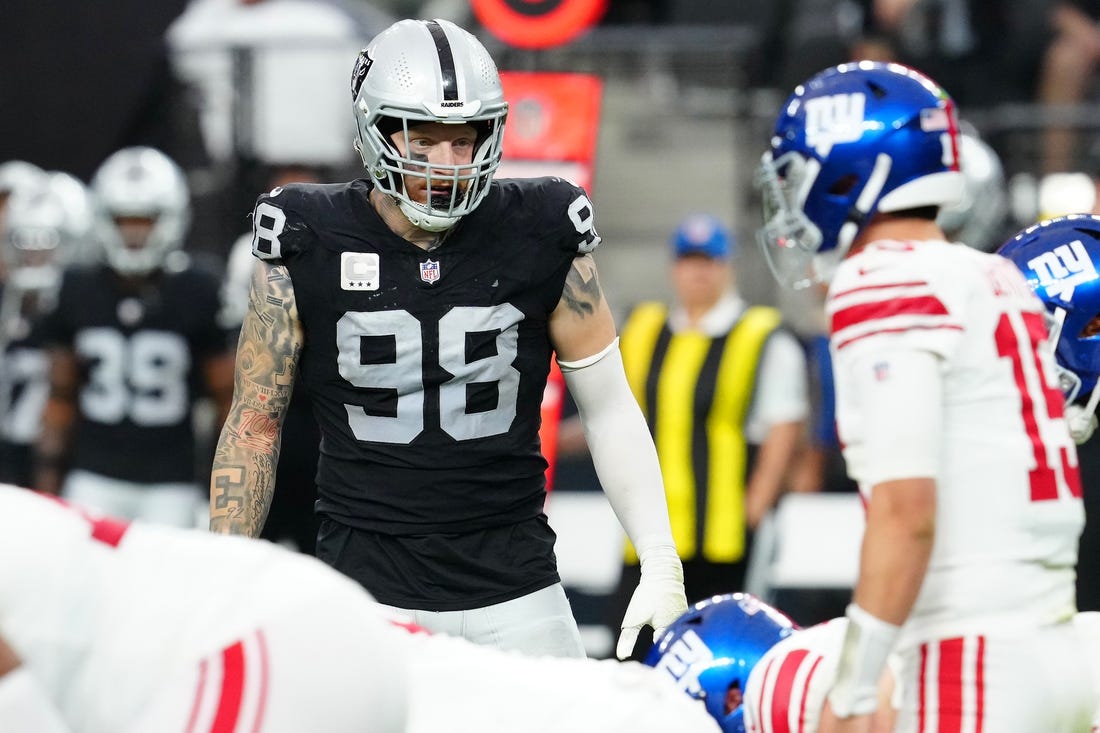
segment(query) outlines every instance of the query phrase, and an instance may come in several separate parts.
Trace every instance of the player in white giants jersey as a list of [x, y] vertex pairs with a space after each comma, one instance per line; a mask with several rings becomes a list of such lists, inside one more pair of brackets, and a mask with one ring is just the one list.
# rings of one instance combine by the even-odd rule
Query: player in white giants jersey
[[[760, 236], [777, 276], [788, 283], [831, 280], [826, 308], [835, 368], [838, 428], [849, 470], [868, 507], [860, 564], [837, 673], [822, 718], [823, 731], [865, 731], [878, 704], [879, 681], [891, 651], [898, 653], [898, 731], [1087, 731], [1096, 700], [1075, 630], [1074, 569], [1083, 514], [1075, 448], [1066, 428], [1042, 306], [1009, 261], [948, 242], [934, 220], [940, 207], [954, 202], [961, 188], [956, 114], [950, 97], [930, 79], [901, 65], [859, 62], [825, 70], [797, 88], [781, 113], [758, 173], [767, 219]], [[1032, 674], [1020, 674], [1024, 658]]]
[[794, 633], [770, 648], [753, 669], [748, 678], [745, 694], [744, 709], [745, 730], [749, 733], [816, 733], [826, 696], [834, 681], [842, 643], [848, 626], [846, 618], [837, 618]]
[[49, 496], [0, 484], [0, 729], [6, 733], [185, 733], [357, 733], [523, 731], [716, 732], [715, 722], [667, 681], [641, 665], [578, 659], [536, 659], [447, 638], [412, 634], [392, 622], [360, 586], [316, 560], [263, 541], [94, 517]]

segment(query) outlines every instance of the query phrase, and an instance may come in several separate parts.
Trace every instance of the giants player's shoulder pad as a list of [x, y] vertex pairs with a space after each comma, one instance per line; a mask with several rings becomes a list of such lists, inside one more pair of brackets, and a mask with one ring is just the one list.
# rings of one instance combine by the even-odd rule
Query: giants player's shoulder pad
[[281, 186], [259, 196], [252, 214], [253, 231], [252, 242], [252, 253], [259, 259], [278, 263], [303, 253], [317, 238], [317, 231], [327, 225], [332, 217], [339, 217], [341, 212], [346, 209], [349, 192], [349, 184], [303, 184]]
[[924, 349], [926, 338], [961, 334], [963, 313], [971, 291], [982, 280], [969, 255], [975, 251], [962, 246], [938, 242], [875, 242], [841, 264], [831, 285], [825, 307], [834, 348], [840, 350], [857, 343], [866, 343], [883, 337], [893, 339], [915, 339], [914, 346]]
[[521, 212], [528, 226], [538, 233], [541, 239], [567, 252], [577, 255], [591, 253], [602, 241], [596, 230], [594, 209], [588, 194], [581, 188], [556, 176], [526, 179], [507, 179], [500, 181], [501, 201], [501, 212]]

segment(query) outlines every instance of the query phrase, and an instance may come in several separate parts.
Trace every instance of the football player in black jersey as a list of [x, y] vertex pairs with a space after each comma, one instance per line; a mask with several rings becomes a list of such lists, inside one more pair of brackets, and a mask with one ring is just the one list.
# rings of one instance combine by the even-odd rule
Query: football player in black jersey
[[41, 175], [14, 191], [6, 205], [0, 253], [6, 276], [0, 288], [0, 482], [31, 485], [34, 447], [41, 430], [41, 419], [49, 389], [47, 355], [35, 326], [55, 304], [63, 267], [78, 261], [91, 246], [94, 221], [94, 204], [88, 189], [73, 176], [58, 172]]
[[612, 316], [600, 288], [592, 252], [600, 240], [593, 225], [593, 207], [584, 191], [558, 178], [491, 181], [499, 164], [506, 108], [495, 63], [474, 36], [448, 22], [405, 20], [383, 32], [360, 54], [351, 79], [360, 153], [370, 177], [338, 185], [287, 185], [260, 197], [255, 208], [253, 250], [258, 259], [238, 349], [234, 400], [217, 449], [211, 479], [211, 530], [258, 536], [271, 500], [283, 418], [295, 379], [304, 380], [322, 431], [317, 508], [322, 517], [316, 555], [358, 581], [385, 604], [409, 612], [425, 627], [502, 647], [562, 656], [583, 656], [583, 646], [557, 573], [552, 530], [543, 511], [545, 462], [538, 445], [540, 405], [553, 353], [578, 404], [605, 493], [641, 556], [642, 577], [624, 621], [620, 647], [629, 651], [642, 625], [665, 626], [686, 608], [680, 563], [673, 542], [654, 445], [625, 378]]
[[220, 305], [218, 276], [191, 266], [180, 249], [188, 225], [190, 205], [185, 175], [171, 159], [153, 148], [139, 147], [117, 151], [99, 167], [91, 186], [99, 205], [97, 235], [105, 262], [65, 271], [55, 309], [43, 320], [42, 335], [50, 356], [50, 392], [37, 449], [35, 486], [113, 515], [193, 527], [197, 517], [198, 485], [194, 409], [198, 396], [204, 392], [214, 399], [219, 416], [225, 417], [232, 391], [232, 349], [216, 318]]

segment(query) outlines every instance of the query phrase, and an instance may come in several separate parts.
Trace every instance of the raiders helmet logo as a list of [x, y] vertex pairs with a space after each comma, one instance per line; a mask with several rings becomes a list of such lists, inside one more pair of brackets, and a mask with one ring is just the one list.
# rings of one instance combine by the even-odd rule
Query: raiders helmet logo
[[353, 100], [357, 99], [362, 84], [373, 62], [369, 56], [365, 48], [358, 55], [353, 71], [351, 79], [351, 90]]

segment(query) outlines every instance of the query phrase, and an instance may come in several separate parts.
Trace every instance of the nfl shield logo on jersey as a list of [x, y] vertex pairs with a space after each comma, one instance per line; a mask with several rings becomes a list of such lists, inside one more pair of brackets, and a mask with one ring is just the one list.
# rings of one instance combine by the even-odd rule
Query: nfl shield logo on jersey
[[436, 282], [440, 276], [440, 269], [438, 261], [427, 260], [427, 261], [420, 263], [420, 276], [423, 281], [430, 284]]

